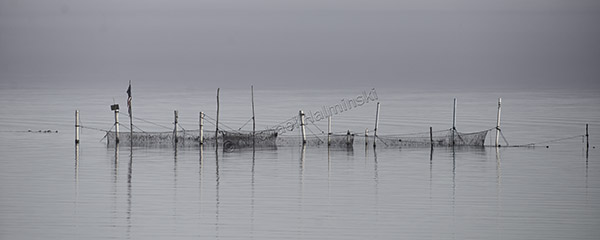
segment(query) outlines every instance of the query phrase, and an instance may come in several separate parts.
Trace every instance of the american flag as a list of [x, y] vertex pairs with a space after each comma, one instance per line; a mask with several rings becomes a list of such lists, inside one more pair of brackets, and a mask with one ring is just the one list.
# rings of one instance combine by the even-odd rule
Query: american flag
[[131, 102], [132, 98], [131, 93], [131, 80], [129, 83], [129, 86], [126, 92], [127, 92], [128, 96], [127, 103], [128, 109], [128, 113], [131, 117], [132, 112], [131, 109]]

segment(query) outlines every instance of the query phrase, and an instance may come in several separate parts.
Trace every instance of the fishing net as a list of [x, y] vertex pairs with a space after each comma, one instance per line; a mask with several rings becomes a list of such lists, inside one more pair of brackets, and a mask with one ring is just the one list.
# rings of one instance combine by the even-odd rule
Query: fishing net
[[468, 133], [462, 133], [452, 129], [444, 130], [432, 132], [427, 132], [410, 134], [392, 135], [377, 135], [377, 142], [380, 142], [387, 146], [416, 146], [414, 147], [424, 146], [484, 146], [486, 136], [490, 130]]
[[[119, 145], [129, 146], [130, 145], [136, 146], [157, 147], [169, 147], [177, 145], [179, 147], [190, 147], [199, 146], [199, 130], [189, 130], [191, 131], [163, 132], [133, 132], [132, 136], [130, 132], [119, 132]], [[224, 150], [231, 150], [241, 148], [254, 147], [276, 147], [277, 132], [273, 130], [264, 130], [262, 131], [257, 131], [253, 136], [253, 132], [231, 131], [221, 131], [216, 140], [214, 132], [203, 134], [203, 145], [208, 146], [223, 146]], [[116, 132], [108, 132], [106, 135], [109, 147], [115, 144], [116, 138]]]
[[[189, 146], [187, 147], [199, 146], [199, 134], [198, 130], [194, 130], [188, 131], [183, 130], [175, 132], [173, 131], [167, 132], [133, 132], [133, 136], [130, 132], [119, 132], [119, 145], [128, 146], [130, 145], [135, 146], [160, 147], [175, 146], [175, 145], [183, 147]], [[204, 133], [204, 144], [214, 146], [215, 142], [214, 133]], [[112, 131], [106, 133], [107, 142], [109, 146], [114, 145], [116, 138], [116, 133]]]
[[[438, 131], [407, 134], [387, 135], [378, 135], [376, 138], [378, 146], [396, 146], [409, 147], [438, 146], [484, 146], [486, 137], [490, 129], [482, 131], [467, 133], [459, 132], [455, 130], [450, 129]], [[203, 144], [206, 146], [222, 146], [225, 151], [231, 151], [237, 149], [256, 147], [265, 148], [275, 148], [278, 146], [295, 146], [302, 145], [302, 137], [289, 135], [283, 136], [278, 136], [277, 130], [262, 130], [255, 133], [243, 131], [220, 131], [221, 134], [215, 139], [214, 132], [210, 133], [204, 133], [203, 138]], [[170, 147], [174, 146], [183, 147], [195, 147], [199, 146], [199, 132], [196, 130], [189, 131], [165, 132], [133, 132], [133, 136], [128, 132], [123, 132], [119, 133], [119, 145], [128, 146], [132, 144], [135, 146], [158, 147]], [[345, 134], [331, 134], [328, 139], [327, 134], [311, 135], [307, 136], [305, 145], [310, 146], [351, 147], [356, 143], [361, 144], [373, 143], [373, 136], [366, 137], [360, 136], [355, 142], [355, 134], [348, 132]], [[114, 145], [116, 137], [116, 132], [108, 132], [106, 136], [109, 146]]]
[[222, 135], [223, 143], [223, 149], [227, 151], [242, 148], [254, 147], [267, 148], [272, 148], [276, 147], [276, 142], [278, 134], [276, 130], [264, 130], [260, 131], [253, 132], [231, 131], [221, 131]]
[[[329, 135], [329, 145], [328, 142], [328, 137], [326, 134], [310, 135], [306, 136], [306, 141], [305, 145], [310, 146], [325, 146], [346, 148], [347, 147], [352, 147], [354, 144], [355, 134], [348, 133], [346, 134], [333, 134]], [[302, 145], [302, 136], [289, 136], [280, 136], [277, 140], [277, 145], [282, 146], [295, 146]]]

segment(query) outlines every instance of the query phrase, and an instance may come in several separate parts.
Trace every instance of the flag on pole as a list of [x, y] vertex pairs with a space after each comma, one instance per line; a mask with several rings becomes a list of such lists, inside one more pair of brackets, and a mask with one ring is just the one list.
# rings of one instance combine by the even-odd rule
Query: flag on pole
[[128, 113], [131, 117], [132, 114], [131, 103], [132, 98], [131, 93], [131, 80], [129, 83], [129, 86], [126, 92], [127, 92], [128, 96], [127, 103], [128, 109]]

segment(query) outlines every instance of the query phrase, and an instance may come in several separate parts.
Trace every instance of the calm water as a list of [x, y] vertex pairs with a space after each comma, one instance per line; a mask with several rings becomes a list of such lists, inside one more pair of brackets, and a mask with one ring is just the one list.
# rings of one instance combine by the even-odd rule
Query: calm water
[[[584, 134], [586, 122], [590, 124], [590, 149], [587, 155], [581, 137], [558, 142], [541, 143], [535, 148], [437, 148], [395, 148], [354, 146], [353, 150], [318, 147], [283, 146], [275, 150], [241, 150], [230, 152], [193, 148], [108, 148], [102, 140], [103, 132], [94, 129], [109, 129], [114, 121], [109, 105], [118, 102], [126, 113], [126, 85], [120, 89], [0, 89], [0, 239], [149, 239], [497, 239], [596, 239], [600, 234], [600, 162], [597, 137], [600, 132], [600, 93], [589, 91], [546, 90], [542, 91], [511, 91], [435, 92], [377, 89], [377, 94], [382, 105], [379, 131], [383, 134], [422, 132], [450, 128], [452, 120], [452, 98], [458, 98], [457, 129], [467, 132], [495, 127], [497, 97], [503, 97], [502, 129], [510, 145], [538, 142]], [[167, 92], [147, 86], [134, 86], [134, 115], [164, 127], [137, 120], [133, 123], [147, 131], [167, 131], [172, 124], [173, 110], [178, 109], [183, 128], [196, 129], [199, 110], [215, 116], [215, 92], [195, 89]], [[257, 129], [273, 126], [297, 114], [299, 109], [315, 111], [371, 89], [295, 91], [267, 91], [256, 88]], [[221, 89], [221, 121], [229, 127], [239, 129], [251, 116], [249, 91]], [[334, 117], [333, 128], [336, 132], [350, 131], [361, 133], [374, 125], [375, 103], [371, 102]], [[75, 160], [73, 120], [75, 108], [80, 110], [83, 128], [79, 159]], [[313, 133], [326, 129], [328, 123], [321, 121], [309, 127]], [[37, 134], [38, 130], [51, 130], [59, 132]], [[125, 115], [121, 115], [122, 122], [129, 123]], [[285, 135], [297, 136], [297, 131]]]

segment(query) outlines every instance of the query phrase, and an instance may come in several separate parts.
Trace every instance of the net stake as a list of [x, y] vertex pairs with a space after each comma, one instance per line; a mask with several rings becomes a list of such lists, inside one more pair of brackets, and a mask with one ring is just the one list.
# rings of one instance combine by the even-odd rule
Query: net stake
[[203, 141], [204, 137], [203, 136], [204, 118], [204, 114], [205, 113], [201, 112], [199, 114], [199, 144], [202, 145], [203, 145]]
[[588, 124], [586, 124], [586, 131], [585, 135], [586, 139], [586, 150], [589, 150], [589, 139], [588, 128]]
[[115, 125], [115, 144], [118, 145], [120, 140], [119, 133], [119, 122], [118, 117], [119, 113], [118, 104], [116, 109], [115, 107], [114, 113]]
[[365, 136], [364, 134], [365, 138], [365, 145], [368, 145], [368, 128], [366, 128], [365, 131]]
[[131, 80], [129, 80], [129, 85], [127, 93], [128, 93], [128, 110], [130, 126], [130, 147], [133, 147], [133, 131], [132, 112], [132, 106], [131, 87]]
[[328, 133], [327, 142], [329, 147], [331, 144], [331, 137], [332, 133], [331, 126], [331, 116], [328, 116]]
[[499, 143], [500, 131], [500, 126], [501, 108], [501, 98], [498, 98], [498, 106], [497, 117], [496, 134], [495, 145], [496, 147], [500, 147]]
[[380, 107], [380, 103], [378, 101], [377, 104], [376, 115], [375, 124], [373, 140], [373, 147], [376, 147], [376, 142], [378, 126], [379, 116]]
[[79, 110], [76, 110], [75, 113], [75, 143], [77, 146], [80, 142], [80, 125], [79, 114]]
[[215, 140], [215, 144], [217, 147], [218, 149], [218, 142], [219, 120], [219, 96], [220, 88], [218, 88], [217, 91], [217, 96], [216, 100], [217, 102], [216, 117], [216, 121]]
[[351, 142], [350, 141], [350, 130], [347, 130], [346, 139], [346, 145], [349, 146], [350, 146]]
[[176, 145], [178, 141], [177, 135], [177, 131], [178, 117], [178, 110], [174, 110], [174, 128], [173, 132], [174, 142]]
[[432, 149], [433, 147], [433, 143], [434, 145], [433, 140], [433, 138], [432, 127], [429, 128], [430, 132], [429, 130], [430, 134], [430, 143]]
[[299, 112], [299, 113], [301, 128], [302, 139], [302, 143], [303, 145], [307, 143], [306, 139], [305, 124], [304, 113], [301, 109]]
[[455, 140], [456, 122], [456, 110], [457, 102], [456, 98], [454, 98], [453, 111], [453, 116], [452, 133], [452, 146], [456, 145], [455, 144]]
[[253, 140], [255, 137], [255, 128], [256, 130], [255, 114], [254, 97], [253, 87], [251, 84], [251, 94], [252, 110], [252, 114], [253, 128], [252, 132]]

